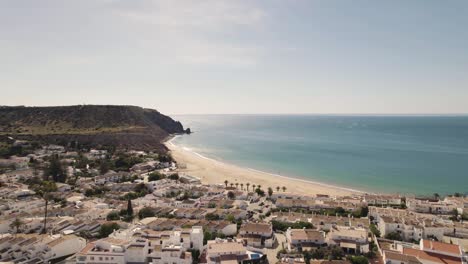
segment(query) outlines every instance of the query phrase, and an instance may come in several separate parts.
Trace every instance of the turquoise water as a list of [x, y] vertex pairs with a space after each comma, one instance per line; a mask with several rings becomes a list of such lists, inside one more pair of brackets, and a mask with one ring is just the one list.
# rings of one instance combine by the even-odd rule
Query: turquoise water
[[174, 117], [183, 123], [185, 127], [190, 127], [195, 133], [178, 137], [173, 140], [174, 144], [186, 147], [204, 156], [226, 162], [272, 173], [366, 191], [397, 193], [432, 194], [436, 192], [442, 194], [468, 191], [468, 116], [336, 116], [314, 115], [187, 115]]

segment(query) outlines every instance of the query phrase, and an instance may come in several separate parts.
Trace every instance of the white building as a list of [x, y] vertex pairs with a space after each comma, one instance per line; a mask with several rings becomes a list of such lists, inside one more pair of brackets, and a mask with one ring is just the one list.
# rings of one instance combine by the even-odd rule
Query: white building
[[206, 256], [207, 264], [234, 263], [241, 263], [254, 259], [262, 258], [264, 256], [262, 254], [254, 252], [249, 252], [243, 244], [241, 240], [227, 240], [218, 239], [214, 240], [208, 241], [206, 248]]
[[126, 262], [125, 254], [128, 241], [110, 238], [105, 239], [96, 241], [88, 244], [77, 254], [76, 261], [77, 264], [92, 264], [97, 263], [120, 264], [125, 264]]
[[431, 200], [413, 199], [407, 199], [406, 204], [408, 208], [408, 210], [420, 213], [441, 214], [449, 214], [458, 209], [458, 207], [456, 203], [449, 201], [451, 200], [439, 201], [440, 200], [435, 201]]
[[419, 241], [420, 239], [435, 238], [442, 241], [446, 228], [443, 224], [439, 223], [434, 220], [426, 219], [418, 219], [409, 215], [407, 216], [396, 217], [384, 216], [379, 217], [378, 227], [380, 232], [382, 236], [386, 236], [391, 233], [396, 233], [400, 234], [403, 240], [408, 241]]
[[344, 249], [344, 250], [365, 253], [369, 252], [368, 230], [364, 229], [345, 227], [338, 227], [330, 230], [330, 231], [327, 235], [327, 241], [329, 245], [337, 245]]
[[259, 248], [263, 247], [272, 248], [275, 241], [275, 237], [273, 233], [272, 225], [267, 223], [247, 223], [242, 225], [239, 231], [239, 235], [244, 241], [247, 245]]
[[300, 251], [306, 248], [314, 247], [318, 247], [325, 244], [325, 236], [323, 231], [319, 231], [310, 229], [293, 229], [289, 228], [286, 232], [286, 239], [288, 246], [288, 250], [298, 249]]
[[14, 259], [15, 263], [47, 263], [52, 260], [75, 254], [85, 247], [86, 243], [85, 239], [72, 235], [63, 236], [59, 235], [55, 235], [51, 236], [47, 235], [20, 235], [16, 236], [7, 236], [0, 239], [0, 262]]

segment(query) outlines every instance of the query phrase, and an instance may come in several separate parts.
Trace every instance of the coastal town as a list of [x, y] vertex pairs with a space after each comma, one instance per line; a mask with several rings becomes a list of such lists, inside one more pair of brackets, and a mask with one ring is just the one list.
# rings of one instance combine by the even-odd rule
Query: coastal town
[[444, 1], [194, 0], [0, 0], [0, 264], [468, 264], [468, 0]]
[[447, 264], [468, 263], [468, 197], [461, 193], [446, 195], [433, 194], [423, 197], [413, 195], [354, 193], [349, 195], [309, 194], [298, 193], [282, 185], [269, 185], [252, 181], [238, 181], [218, 175], [218, 183], [208, 183], [184, 170], [186, 165], [175, 161], [170, 152], [163, 154], [147, 151], [107, 148], [87, 148], [76, 144], [58, 145], [43, 144], [9, 137], [1, 147], [0, 172], [0, 263], [66, 263], [89, 264], [95, 263], [214, 264], [252, 264], [256, 263], [313, 264]]

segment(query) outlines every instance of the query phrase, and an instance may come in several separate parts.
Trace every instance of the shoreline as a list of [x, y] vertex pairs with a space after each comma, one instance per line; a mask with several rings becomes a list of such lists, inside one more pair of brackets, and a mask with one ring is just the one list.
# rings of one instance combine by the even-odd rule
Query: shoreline
[[344, 196], [356, 194], [370, 193], [350, 188], [335, 186], [328, 184], [297, 178], [285, 176], [223, 162], [204, 156], [185, 147], [176, 145], [172, 141], [180, 135], [176, 135], [169, 138], [163, 143], [171, 152], [172, 155], [177, 162], [186, 166], [184, 169], [179, 169], [180, 172], [200, 178], [203, 184], [224, 184], [225, 179], [230, 183], [247, 183], [258, 185], [260, 184], [265, 191], [270, 186], [276, 193], [276, 187], [286, 186], [286, 192], [292, 192], [300, 194], [309, 195], [323, 194], [333, 196]]

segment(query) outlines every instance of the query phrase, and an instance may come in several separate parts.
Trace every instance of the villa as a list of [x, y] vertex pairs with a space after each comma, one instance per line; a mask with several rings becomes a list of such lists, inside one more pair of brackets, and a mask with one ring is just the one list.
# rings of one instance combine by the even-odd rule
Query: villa
[[314, 248], [319, 247], [326, 244], [324, 232], [310, 229], [294, 229], [288, 228], [286, 232], [286, 239], [289, 251], [296, 249], [300, 251], [305, 250], [310, 248]]

